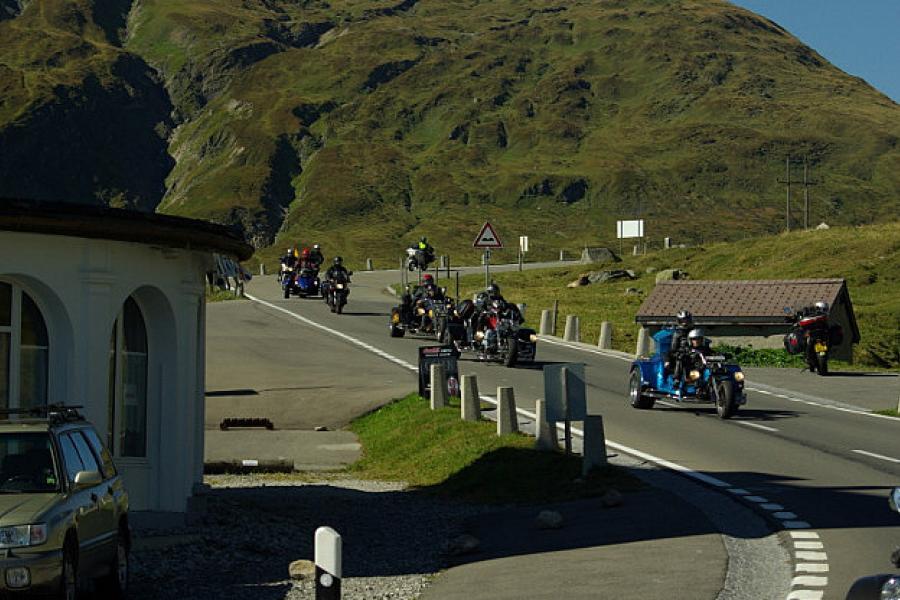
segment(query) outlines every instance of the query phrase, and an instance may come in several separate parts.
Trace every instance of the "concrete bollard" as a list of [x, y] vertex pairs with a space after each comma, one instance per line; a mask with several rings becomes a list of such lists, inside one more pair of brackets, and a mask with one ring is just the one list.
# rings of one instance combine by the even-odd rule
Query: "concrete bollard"
[[329, 527], [320, 527], [315, 530], [314, 545], [315, 571], [315, 599], [320, 600], [340, 600], [341, 596], [342, 568], [342, 538], [335, 530]]
[[535, 403], [535, 412], [536, 416], [535, 425], [536, 448], [543, 450], [554, 450], [558, 449], [558, 443], [556, 433], [555, 423], [549, 423], [546, 418], [546, 409], [544, 400], [537, 400]]
[[565, 252], [564, 250], [560, 250], [559, 255], [559, 260], [560, 262], [565, 261]]
[[265, 266], [263, 263], [260, 263], [259, 268], [259, 275], [262, 276], [266, 275], [266, 271]]
[[593, 469], [597, 467], [602, 467], [607, 465], [607, 456], [605, 446], [605, 436], [602, 416], [598, 415], [588, 415], [583, 423], [584, 432], [583, 441], [583, 454], [582, 475], [585, 476]]
[[497, 435], [500, 436], [513, 433], [518, 431], [518, 424], [514, 394], [514, 389], [511, 387], [498, 387], [497, 392], [498, 405], [497, 416]]
[[436, 410], [448, 406], [446, 378], [445, 371], [443, 365], [433, 363], [430, 367], [430, 406], [431, 410]]
[[633, 256], [638, 256], [640, 253], [640, 246], [638, 245], [634, 245], [633, 250]]
[[606, 321], [602, 321], [598, 342], [598, 347], [601, 349], [611, 349], [612, 345], [611, 343], [612, 337], [612, 324]]
[[638, 333], [636, 352], [636, 356], [646, 356], [650, 354], [650, 338], [648, 330], [642, 326]]
[[664, 240], [664, 248], [669, 250], [672, 246], [671, 239], [670, 237], [665, 237]]
[[480, 418], [480, 396], [478, 391], [477, 378], [475, 375], [462, 375], [461, 419], [467, 421], [478, 421]]
[[446, 269], [447, 267], [447, 258], [444, 254], [439, 257], [439, 268], [442, 269]]
[[366, 270], [368, 271], [372, 271], [374, 270], [373, 261], [371, 258], [367, 258], [366, 261]]
[[567, 341], [580, 342], [580, 335], [579, 320], [578, 316], [572, 315], [567, 315], [564, 334], [564, 339]]
[[542, 335], [553, 335], [552, 326], [552, 311], [548, 309], [544, 309], [541, 313], [541, 316], [539, 332]]

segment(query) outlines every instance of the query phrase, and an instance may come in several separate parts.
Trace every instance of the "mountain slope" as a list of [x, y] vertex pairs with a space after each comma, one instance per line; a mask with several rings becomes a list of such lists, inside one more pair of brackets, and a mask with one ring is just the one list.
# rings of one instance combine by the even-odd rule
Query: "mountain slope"
[[[127, 30], [120, 10], [99, 19], [101, 2], [36, 0], [0, 27], [37, 27], [25, 17], [38, 8], [65, 5], [80, 10], [88, 25], [65, 40], [79, 40], [103, 59], [72, 58], [67, 61], [102, 74], [103, 89], [140, 89], [110, 68], [123, 54], [153, 66], [172, 103], [173, 132], [164, 118], [153, 131], [167, 134], [168, 156], [150, 162], [166, 178], [160, 211], [240, 224], [256, 244], [315, 239], [352, 256], [395, 257], [403, 240], [427, 233], [439, 248], [461, 254], [486, 218], [492, 219], [507, 238], [528, 233], [539, 252], [611, 240], [616, 219], [642, 216], [652, 237], [691, 241], [740, 237], [784, 228], [784, 158], [806, 156], [819, 183], [813, 190], [812, 222], [857, 224], [893, 218], [900, 206], [900, 107], [862, 81], [840, 71], [774, 23], [723, 1], [677, 0], [499, 0], [289, 1], [273, 0], [140, 0], [128, 9]], [[3, 90], [4, 105], [20, 109], [16, 122], [0, 107], [0, 140], [11, 130], [34, 131], [45, 146], [47, 119]], [[97, 198], [123, 193], [149, 207], [148, 192], [121, 191], [112, 173], [94, 186]], [[88, 139], [95, 152], [116, 156], [119, 139], [109, 145]], [[151, 112], [134, 137], [147, 143]], [[26, 173], [31, 152], [22, 153], [15, 164]], [[15, 78], [0, 73], [5, 91]]]

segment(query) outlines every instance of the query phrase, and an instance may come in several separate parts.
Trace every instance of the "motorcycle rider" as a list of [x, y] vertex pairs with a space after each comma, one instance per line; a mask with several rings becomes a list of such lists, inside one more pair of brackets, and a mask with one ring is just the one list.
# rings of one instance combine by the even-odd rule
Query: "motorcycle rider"
[[706, 338], [702, 329], [698, 328], [694, 328], [689, 332], [687, 337], [689, 346], [691, 351], [695, 351], [705, 355], [710, 352], [710, 341]]
[[314, 264], [314, 268], [317, 272], [324, 263], [325, 259], [323, 254], [319, 243], [314, 244], [310, 253], [310, 261]]
[[[427, 241], [427, 236], [422, 236], [417, 244], [410, 246], [410, 249], [424, 254], [424, 264], [418, 264], [418, 258], [416, 261], [416, 266], [422, 270], [426, 269], [428, 265], [434, 261], [434, 249]], [[414, 270], [414, 266], [410, 260], [409, 269], [410, 271]]]
[[334, 257], [332, 266], [327, 270], [325, 276], [327, 280], [331, 281], [335, 279], [338, 273], [342, 273], [348, 283], [350, 282], [349, 271], [343, 265], [343, 259], [339, 256]]
[[675, 333], [672, 337], [672, 341], [667, 360], [664, 366], [666, 369], [673, 368], [673, 380], [677, 386], [680, 381], [683, 369], [682, 358], [688, 350], [689, 345], [689, 341], [688, 337], [693, 327], [693, 317], [691, 312], [685, 309], [681, 309], [676, 315]]
[[280, 258], [280, 262], [281, 266], [279, 274], [279, 281], [281, 281], [286, 271], [296, 267], [297, 261], [296, 249], [288, 247], [286, 251], [285, 255]]

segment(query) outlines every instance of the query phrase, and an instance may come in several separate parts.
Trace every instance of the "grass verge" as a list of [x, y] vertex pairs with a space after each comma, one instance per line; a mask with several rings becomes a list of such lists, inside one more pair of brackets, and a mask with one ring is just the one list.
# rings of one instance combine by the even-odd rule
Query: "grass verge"
[[216, 302], [236, 300], [244, 300], [242, 296], [238, 296], [233, 292], [228, 290], [216, 289], [212, 291], [207, 287], [205, 297], [207, 302]]
[[581, 480], [581, 458], [557, 452], [542, 452], [534, 449], [534, 438], [521, 434], [498, 437], [494, 422], [464, 422], [459, 419], [459, 400], [451, 401], [451, 407], [432, 412], [427, 402], [414, 393], [354, 421], [349, 428], [358, 435], [363, 448], [363, 458], [349, 468], [349, 473], [362, 478], [406, 481], [411, 487], [430, 493], [486, 503], [521, 503], [563, 500], [601, 495], [613, 487], [621, 491], [640, 489], [644, 484], [616, 466], [596, 470]]
[[900, 411], [892, 409], [886, 409], [884, 410], [874, 411], [878, 414], [890, 416], [900, 418]]

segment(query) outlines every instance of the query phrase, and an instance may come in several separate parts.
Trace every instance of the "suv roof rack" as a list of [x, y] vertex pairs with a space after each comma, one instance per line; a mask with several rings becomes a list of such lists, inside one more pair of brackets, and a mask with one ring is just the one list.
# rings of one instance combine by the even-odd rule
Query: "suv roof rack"
[[12, 415], [20, 415], [34, 417], [47, 420], [54, 424], [69, 422], [81, 421], [85, 420], [78, 410], [84, 407], [80, 405], [73, 405], [69, 406], [57, 403], [42, 406], [26, 408], [0, 408], [0, 418], [7, 418]]

